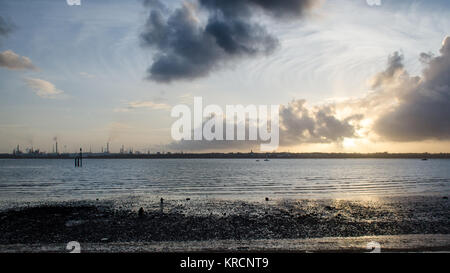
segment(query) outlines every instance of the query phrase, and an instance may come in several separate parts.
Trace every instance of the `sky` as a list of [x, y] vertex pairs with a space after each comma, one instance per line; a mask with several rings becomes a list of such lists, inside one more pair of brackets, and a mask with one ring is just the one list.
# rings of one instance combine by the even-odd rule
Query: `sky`
[[450, 39], [446, 39], [450, 33], [449, 1], [285, 0], [276, 1], [246, 0], [187, 0], [183, 1], [131, 0], [81, 0], [80, 6], [69, 6], [65, 0], [1, 0], [0, 5], [0, 152], [11, 152], [18, 145], [52, 152], [54, 140], [58, 139], [60, 151], [75, 152], [79, 147], [97, 152], [109, 142], [112, 151], [118, 152], [121, 146], [141, 151], [248, 151], [255, 148], [252, 142], [176, 142], [169, 133], [175, 119], [170, 116], [171, 108], [182, 103], [192, 106], [194, 97], [201, 96], [205, 104], [216, 104], [224, 108], [227, 104], [280, 105], [280, 151], [307, 152], [450, 152]]

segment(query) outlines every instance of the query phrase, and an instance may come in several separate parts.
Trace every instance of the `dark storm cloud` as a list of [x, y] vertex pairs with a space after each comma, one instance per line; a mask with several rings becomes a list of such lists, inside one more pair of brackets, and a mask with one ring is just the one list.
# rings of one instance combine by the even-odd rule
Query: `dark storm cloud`
[[[11, 50], [6, 50], [0, 53], [0, 67], [12, 70], [37, 70], [38, 68], [32, 64], [31, 60], [27, 57], [21, 56], [17, 54]], [[0, 16], [0, 45], [2, 42], [3, 38], [8, 36], [15, 28], [14, 24], [10, 21]]]
[[184, 6], [171, 14], [169, 18], [165, 18], [160, 10], [152, 10], [147, 22], [145, 31], [142, 35], [142, 39], [145, 45], [156, 49], [153, 63], [148, 70], [149, 78], [158, 81], [168, 82], [175, 79], [179, 79], [183, 78], [188, 79], [206, 75], [211, 68], [215, 66], [216, 62], [224, 55], [215, 44], [215, 42], [211, 36], [205, 34], [193, 16], [192, 11], [188, 6]]
[[228, 17], [246, 16], [250, 15], [257, 9], [258, 9], [274, 17], [298, 17], [304, 14], [305, 11], [311, 8], [320, 1], [314, 0], [279, 0], [275, 1], [271, 0], [199, 0], [200, 4], [215, 13], [219, 12]]
[[0, 41], [10, 33], [13, 31], [14, 27], [14, 25], [1, 16], [0, 17]]
[[421, 54], [421, 59], [425, 59], [427, 66], [424, 70], [422, 77], [408, 78], [401, 79], [401, 84], [392, 87], [389, 82], [379, 87], [388, 90], [392, 89], [392, 96], [399, 100], [399, 105], [387, 113], [382, 115], [376, 122], [374, 126], [375, 131], [384, 138], [395, 141], [417, 141], [429, 139], [450, 140], [450, 37], [446, 37], [440, 50], [440, 56], [434, 57], [430, 54]]
[[[210, 71], [220, 68], [238, 57], [248, 57], [269, 54], [275, 50], [278, 45], [278, 41], [276, 37], [269, 33], [265, 26], [252, 21], [252, 15], [256, 12], [261, 11], [275, 18], [281, 17], [288, 18], [300, 16], [317, 1], [307, 0], [285, 0], [277, 1], [249, 0], [245, 1], [229, 0], [199, 0], [197, 5], [185, 2], [182, 6], [172, 11], [157, 0], [144, 0], [145, 6], [150, 7], [150, 13], [144, 30], [141, 35], [141, 39], [144, 46], [154, 49], [154, 59], [152, 64], [148, 69], [148, 78], [160, 82], [167, 82], [183, 79], [193, 79], [208, 75]], [[204, 22], [197, 17], [199, 6], [206, 13], [208, 19]]]

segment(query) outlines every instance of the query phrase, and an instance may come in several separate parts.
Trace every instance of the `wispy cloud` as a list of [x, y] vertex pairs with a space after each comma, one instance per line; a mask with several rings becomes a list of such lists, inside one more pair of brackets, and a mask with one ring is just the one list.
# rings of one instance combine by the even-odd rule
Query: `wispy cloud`
[[179, 103], [187, 104], [191, 104], [193, 101], [194, 95], [191, 93], [188, 93], [178, 96]]
[[167, 104], [163, 103], [157, 103], [153, 101], [134, 101], [132, 102], [128, 102], [125, 107], [115, 109], [114, 111], [117, 112], [127, 112], [132, 110], [144, 108], [156, 110], [165, 110], [170, 109], [171, 106]]
[[17, 54], [11, 50], [7, 50], [0, 53], [0, 67], [3, 67], [12, 70], [38, 70], [38, 68], [34, 65], [30, 59], [30, 58], [23, 56], [21, 56]]
[[28, 87], [32, 89], [34, 93], [40, 97], [50, 99], [54, 99], [60, 97], [64, 94], [64, 91], [57, 89], [54, 84], [44, 80], [35, 78], [25, 78], [24, 80]]
[[80, 72], [79, 74], [83, 77], [91, 79], [96, 77], [95, 75], [85, 72]]

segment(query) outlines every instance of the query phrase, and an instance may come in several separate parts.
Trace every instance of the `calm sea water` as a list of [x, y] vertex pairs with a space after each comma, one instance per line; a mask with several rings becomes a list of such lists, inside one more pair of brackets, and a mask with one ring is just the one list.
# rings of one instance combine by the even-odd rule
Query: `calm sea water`
[[74, 168], [72, 160], [7, 160], [0, 160], [0, 201], [89, 199], [96, 198], [111, 198], [133, 196], [195, 197], [240, 199], [269, 197], [280, 198], [345, 198], [355, 196], [387, 196], [437, 194], [448, 194], [450, 190], [450, 160], [433, 160], [423, 161], [416, 159], [275, 159], [267, 162], [250, 159], [118, 159], [111, 160], [85, 159], [83, 168]]

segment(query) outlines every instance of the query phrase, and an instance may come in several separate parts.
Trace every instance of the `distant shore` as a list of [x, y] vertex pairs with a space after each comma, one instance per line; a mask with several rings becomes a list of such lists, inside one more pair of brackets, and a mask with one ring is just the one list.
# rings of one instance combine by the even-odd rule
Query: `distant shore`
[[[0, 252], [17, 251], [35, 251], [37, 246], [48, 246], [50, 251], [52, 246], [60, 246], [74, 240], [97, 251], [110, 251], [125, 251], [165, 251], [160, 246], [173, 246], [172, 251], [181, 250], [185, 247], [185, 251], [222, 250], [226, 243], [230, 249], [249, 251], [254, 250], [263, 251], [264, 240], [272, 241], [272, 250], [301, 251], [302, 247], [293, 249], [296, 240], [301, 240], [312, 249], [326, 243], [318, 243], [322, 240], [329, 241], [328, 251], [338, 251], [340, 245], [350, 251], [352, 245], [344, 242], [353, 242], [362, 236], [395, 236], [389, 240], [399, 243], [390, 245], [390, 249], [450, 251], [450, 204], [447, 198], [442, 196], [430, 196], [426, 197], [394, 198], [375, 201], [369, 200], [274, 200], [255, 202], [216, 200], [165, 200], [162, 213], [159, 200], [123, 203], [111, 201], [82, 201], [35, 204], [0, 210]], [[405, 238], [403, 249], [399, 238]], [[358, 248], [363, 241], [359, 240]]]
[[[211, 159], [215, 158], [222, 159], [230, 158], [235, 159], [265, 159], [266, 157], [270, 159], [348, 159], [371, 158], [414, 159], [450, 159], [450, 153], [364, 153], [291, 153], [287, 152], [273, 153], [223, 153], [172, 153], [168, 152], [164, 153], [135, 153], [131, 154], [127, 153], [92, 153], [88, 152], [83, 154], [83, 158], [94, 159], [179, 159], [201, 158]], [[60, 154], [50, 153], [22, 153], [20, 154], [0, 154], [0, 159], [72, 159], [80, 154], [77, 153], [64, 153]]]

